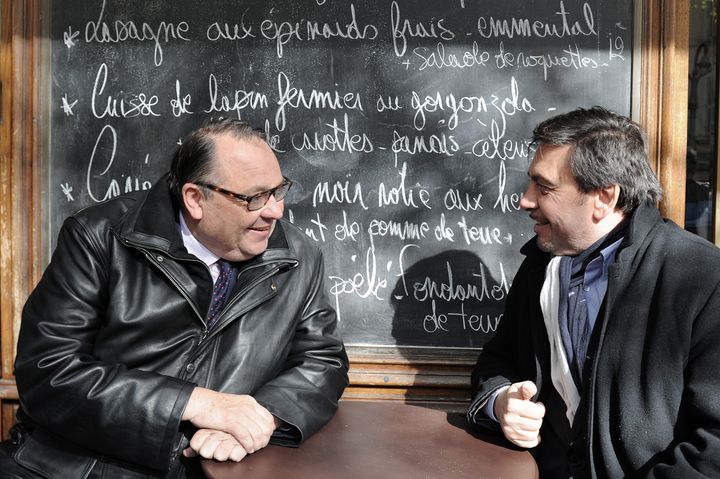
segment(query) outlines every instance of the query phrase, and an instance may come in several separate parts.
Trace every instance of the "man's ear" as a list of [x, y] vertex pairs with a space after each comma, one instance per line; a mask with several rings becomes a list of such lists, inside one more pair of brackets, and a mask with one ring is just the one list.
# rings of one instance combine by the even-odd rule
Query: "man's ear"
[[182, 198], [185, 209], [191, 218], [197, 221], [201, 220], [203, 216], [203, 211], [204, 203], [206, 199], [199, 186], [187, 182], [182, 188]]
[[620, 185], [614, 184], [606, 187], [600, 188], [596, 191], [594, 214], [594, 217], [596, 221], [602, 220], [615, 211], [619, 199], [620, 189]]

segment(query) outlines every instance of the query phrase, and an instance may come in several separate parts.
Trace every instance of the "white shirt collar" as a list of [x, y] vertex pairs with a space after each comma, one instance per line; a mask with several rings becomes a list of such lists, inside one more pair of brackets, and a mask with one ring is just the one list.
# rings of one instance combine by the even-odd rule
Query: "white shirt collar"
[[213, 265], [220, 258], [213, 253], [195, 238], [190, 231], [187, 225], [182, 212], [179, 212], [179, 225], [183, 243], [189, 253], [195, 256], [209, 267]]

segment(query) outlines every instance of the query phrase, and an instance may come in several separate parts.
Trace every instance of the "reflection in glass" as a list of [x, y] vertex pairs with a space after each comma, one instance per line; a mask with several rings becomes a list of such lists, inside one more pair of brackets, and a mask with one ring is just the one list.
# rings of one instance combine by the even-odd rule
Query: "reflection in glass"
[[717, 115], [717, 14], [717, 0], [692, 0], [691, 5], [689, 52], [688, 131], [686, 199], [685, 229], [713, 241], [713, 211], [715, 186]]

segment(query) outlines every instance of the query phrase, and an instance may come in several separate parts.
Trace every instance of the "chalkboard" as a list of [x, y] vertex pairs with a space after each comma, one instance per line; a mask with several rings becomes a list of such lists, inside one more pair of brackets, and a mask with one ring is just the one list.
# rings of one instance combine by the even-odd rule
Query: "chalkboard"
[[519, 207], [530, 157], [528, 139], [534, 125], [551, 115], [580, 106], [602, 105], [629, 115], [631, 99], [633, 2], [618, 0], [597, 1], [457, 0], [334, 1], [330, 0], [230, 1], [65, 0], [52, 5], [52, 154], [50, 172], [50, 232], [55, 236], [63, 219], [77, 209], [129, 191], [148, 188], [168, 167], [170, 155], [182, 136], [210, 117], [240, 117], [266, 129], [285, 174], [296, 182], [286, 202], [286, 216], [319, 244], [325, 254], [327, 291], [338, 312], [346, 344], [460, 348], [480, 348], [500, 323], [508, 289], [522, 258], [518, 250], [532, 235], [531, 221]]

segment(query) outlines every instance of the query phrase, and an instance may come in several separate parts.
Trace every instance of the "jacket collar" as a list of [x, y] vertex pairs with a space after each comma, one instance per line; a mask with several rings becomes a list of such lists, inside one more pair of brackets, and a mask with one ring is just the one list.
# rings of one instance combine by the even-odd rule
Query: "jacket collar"
[[620, 250], [633, 246], [632, 250], [640, 246], [653, 228], [663, 221], [659, 211], [654, 204], [646, 203], [641, 205], [631, 213], [630, 222], [623, 241], [620, 246]]
[[114, 229], [120, 238], [141, 247], [157, 250], [177, 257], [189, 256], [183, 245], [181, 236], [176, 225], [178, 210], [171, 197], [167, 181], [167, 175], [163, 175], [139, 200], [134, 207], [130, 208], [127, 215]]
[[[139, 201], [137, 205], [129, 210], [127, 215], [121, 223], [114, 228], [120, 238], [137, 246], [161, 251], [171, 256], [181, 259], [194, 259], [185, 248], [176, 222], [179, 212], [179, 207], [173, 199], [170, 193], [166, 174], [157, 181], [153, 186]], [[249, 261], [253, 263], [270, 259], [276, 260], [281, 259], [297, 260], [295, 256], [290, 250], [283, 225], [279, 220], [268, 242], [267, 250]]]

